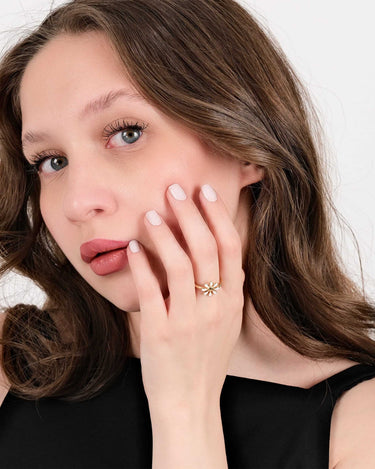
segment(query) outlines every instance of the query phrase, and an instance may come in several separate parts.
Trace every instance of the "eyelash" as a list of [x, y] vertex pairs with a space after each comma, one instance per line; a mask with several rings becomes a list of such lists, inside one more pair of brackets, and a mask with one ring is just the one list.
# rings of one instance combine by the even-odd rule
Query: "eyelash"
[[[116, 134], [123, 131], [128, 130], [134, 130], [142, 132], [146, 129], [148, 125], [144, 123], [139, 123], [138, 121], [135, 123], [131, 123], [124, 120], [119, 120], [108, 125], [104, 128], [102, 136], [106, 141], [107, 144], [111, 137]], [[41, 165], [45, 161], [51, 158], [55, 158], [62, 157], [62, 155], [56, 152], [52, 151], [48, 151], [46, 152], [42, 152], [38, 154], [32, 155], [30, 159], [28, 172], [34, 173], [38, 173]]]
[[50, 151], [46, 152], [42, 152], [38, 154], [33, 155], [30, 157], [30, 161], [28, 166], [28, 172], [31, 173], [37, 174], [42, 163], [48, 159], [61, 157], [62, 155], [56, 152]]
[[103, 134], [103, 138], [107, 140], [107, 141], [114, 135], [119, 132], [126, 130], [137, 130], [142, 132], [147, 128], [147, 124], [143, 123], [139, 123], [138, 121], [134, 124], [126, 121], [124, 120], [119, 120], [106, 126], [104, 129]]

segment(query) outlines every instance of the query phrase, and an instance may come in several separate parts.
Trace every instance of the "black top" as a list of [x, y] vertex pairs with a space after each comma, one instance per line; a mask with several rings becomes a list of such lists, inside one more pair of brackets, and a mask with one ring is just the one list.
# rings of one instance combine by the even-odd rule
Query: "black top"
[[[0, 468], [6, 469], [128, 469], [151, 468], [152, 456], [152, 431], [147, 398], [143, 387], [140, 359], [130, 358], [127, 362], [124, 372], [114, 385], [98, 397], [79, 403], [69, 403], [51, 398], [34, 401], [22, 400], [8, 393], [0, 410]], [[363, 381], [375, 377], [375, 367], [364, 365], [355, 365], [307, 389], [240, 377], [227, 376], [222, 391], [220, 403], [228, 465], [229, 469], [327, 469], [331, 415], [336, 401], [343, 392]]]

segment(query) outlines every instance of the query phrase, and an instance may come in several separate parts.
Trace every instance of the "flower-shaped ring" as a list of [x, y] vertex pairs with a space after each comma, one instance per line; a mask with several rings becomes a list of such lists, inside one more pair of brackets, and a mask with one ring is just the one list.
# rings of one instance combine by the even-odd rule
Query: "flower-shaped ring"
[[206, 283], [205, 283], [202, 285], [204, 286], [195, 284], [195, 287], [201, 290], [204, 295], [209, 296], [215, 295], [217, 292], [221, 287], [221, 286], [220, 282], [215, 282], [211, 281]]

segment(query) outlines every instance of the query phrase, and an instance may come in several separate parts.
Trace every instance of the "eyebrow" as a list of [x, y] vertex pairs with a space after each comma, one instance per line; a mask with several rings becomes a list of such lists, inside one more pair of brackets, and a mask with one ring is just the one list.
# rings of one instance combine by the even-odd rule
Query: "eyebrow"
[[125, 88], [114, 91], [111, 91], [89, 102], [84, 108], [79, 115], [82, 120], [90, 114], [95, 113], [110, 107], [114, 101], [121, 97], [126, 97], [130, 101], [145, 101], [144, 98], [137, 93], [129, 90]]
[[[87, 103], [79, 114], [81, 120], [88, 117], [89, 115], [103, 110], [109, 108], [119, 97], [126, 97], [130, 101], [146, 102], [145, 100], [140, 94], [125, 88], [122, 89], [110, 91]], [[44, 132], [38, 132], [26, 131], [22, 138], [22, 148], [29, 144], [36, 143], [46, 140], [48, 138], [48, 134]]]

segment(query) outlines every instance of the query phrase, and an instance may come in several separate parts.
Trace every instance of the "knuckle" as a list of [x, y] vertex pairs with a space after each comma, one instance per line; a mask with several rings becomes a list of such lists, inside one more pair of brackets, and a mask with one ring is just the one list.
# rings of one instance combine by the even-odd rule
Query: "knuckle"
[[215, 239], [214, 238], [210, 238], [206, 241], [204, 241], [200, 240], [199, 244], [196, 245], [192, 247], [193, 254], [199, 259], [204, 260], [208, 260], [214, 258], [216, 259], [218, 255], [218, 247]]
[[155, 341], [159, 344], [169, 345], [169, 344], [171, 340], [171, 336], [167, 328], [161, 327], [157, 329], [155, 333]]
[[223, 241], [222, 246], [223, 244], [223, 250], [228, 254], [226, 255], [230, 255], [234, 256], [240, 254], [242, 249], [241, 241], [239, 237], [240, 236], [232, 235], [234, 236], [229, 236]]
[[211, 312], [206, 312], [205, 316], [205, 320], [206, 326], [207, 327], [214, 329], [220, 326], [221, 323], [224, 315], [222, 311], [221, 310], [215, 310], [210, 313]]
[[226, 290], [231, 300], [231, 304], [234, 309], [236, 309], [243, 306], [244, 302], [243, 284], [237, 284], [230, 287], [229, 286]]
[[216, 241], [213, 240], [209, 241], [209, 242], [201, 244], [201, 245], [203, 249], [202, 256], [204, 256], [208, 258], [216, 257], [218, 253], [218, 249], [217, 246]]
[[244, 304], [244, 296], [242, 293], [242, 292], [235, 295], [234, 294], [233, 300], [234, 306], [234, 310], [237, 311], [243, 308]]
[[138, 293], [141, 301], [147, 304], [148, 303], [152, 301], [156, 296], [156, 293], [154, 289], [149, 287], [145, 284], [139, 287], [138, 288]]
[[164, 321], [158, 321], [156, 318], [153, 322], [153, 327], [150, 327], [150, 324], [152, 312], [148, 310], [149, 316], [146, 320], [142, 315], [140, 322], [140, 327], [141, 341], [144, 342], [156, 344], [168, 343], [171, 339], [170, 331], [167, 325]]
[[177, 262], [175, 266], [174, 265], [175, 272], [176, 274], [181, 276], [183, 277], [191, 273], [192, 269], [192, 266], [190, 260], [187, 258], [185, 258], [178, 262]]
[[185, 321], [181, 321], [178, 326], [178, 331], [180, 336], [184, 338], [187, 342], [194, 343], [195, 338], [196, 334], [197, 326], [196, 322], [187, 320]]
[[190, 275], [192, 271], [192, 266], [190, 261], [187, 257], [185, 258], [183, 257], [172, 264], [169, 269], [172, 273], [177, 279], [182, 279], [186, 278], [186, 276]]

